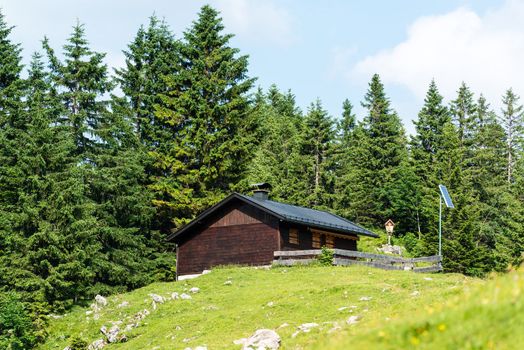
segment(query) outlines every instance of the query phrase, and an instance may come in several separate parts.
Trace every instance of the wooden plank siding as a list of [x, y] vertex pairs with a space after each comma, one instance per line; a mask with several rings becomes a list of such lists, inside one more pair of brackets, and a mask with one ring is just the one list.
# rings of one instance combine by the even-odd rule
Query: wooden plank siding
[[247, 265], [271, 265], [273, 258], [273, 253], [280, 249], [279, 242], [278, 219], [271, 216], [251, 206], [237, 203], [237, 204], [224, 209], [214, 215], [207, 225], [188, 234], [186, 238], [179, 243], [177, 251], [177, 275], [183, 275], [199, 273], [214, 266], [234, 264]]
[[[280, 223], [280, 242], [281, 250], [298, 250], [317, 249], [323, 246], [330, 248], [350, 250], [357, 250], [357, 244], [358, 236], [354, 235], [346, 235], [328, 232], [323, 230], [311, 229], [305, 226], [289, 224], [284, 222]], [[293, 231], [298, 231], [298, 243], [296, 240]]]

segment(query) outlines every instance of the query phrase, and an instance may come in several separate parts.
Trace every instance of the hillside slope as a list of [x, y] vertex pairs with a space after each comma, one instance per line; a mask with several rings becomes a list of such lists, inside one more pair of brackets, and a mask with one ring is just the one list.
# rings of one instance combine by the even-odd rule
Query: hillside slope
[[[128, 342], [108, 345], [105, 349], [181, 349], [205, 345], [210, 349], [241, 349], [232, 342], [237, 339], [247, 337], [260, 328], [275, 329], [281, 337], [283, 349], [409, 348], [415, 346], [422, 348], [457, 348], [461, 344], [470, 344], [470, 348], [481, 348], [498, 345], [497, 348], [510, 348], [514, 340], [522, 340], [523, 335], [514, 335], [516, 328], [523, 324], [523, 307], [520, 295], [524, 278], [523, 273], [517, 272], [489, 281], [474, 279], [454, 274], [442, 274], [426, 275], [400, 271], [385, 271], [362, 267], [296, 267], [271, 269], [233, 268], [217, 269], [194, 280], [154, 284], [132, 292], [108, 298], [108, 304], [98, 312], [99, 318], [95, 320], [89, 309], [76, 308], [66, 315], [52, 321], [48, 340], [40, 349], [64, 349], [76, 336], [90, 342], [103, 337], [99, 331], [102, 326], [111, 327], [111, 322], [122, 321], [121, 329], [140, 311], [147, 309], [151, 312], [137, 327], [127, 332]], [[192, 300], [168, 300], [153, 310], [150, 293], [168, 297], [174, 292], [191, 294]], [[293, 336], [298, 326], [305, 323], [318, 323], [311, 331]], [[348, 325], [345, 321], [352, 315], [361, 316], [358, 324]], [[486, 328], [496, 323], [495, 332], [486, 332]], [[188, 292], [193, 286], [201, 290], [194, 294]], [[124, 307], [117, 307], [124, 301], [130, 304]]]

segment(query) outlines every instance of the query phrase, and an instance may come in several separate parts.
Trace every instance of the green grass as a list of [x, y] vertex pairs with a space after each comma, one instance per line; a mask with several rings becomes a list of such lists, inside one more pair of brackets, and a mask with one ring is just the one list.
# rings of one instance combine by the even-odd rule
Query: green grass
[[[406, 348], [419, 341], [419, 346], [439, 339], [440, 335], [453, 335], [453, 320], [476, 319], [478, 310], [497, 311], [486, 285], [492, 287], [492, 283], [455, 274], [424, 275], [401, 271], [386, 271], [363, 267], [310, 267], [276, 268], [268, 270], [248, 268], [222, 268], [193, 280], [170, 283], [157, 283], [129, 293], [110, 297], [108, 306], [102, 309], [98, 321], [85, 314], [88, 309], [77, 307], [61, 318], [52, 320], [49, 330], [50, 336], [41, 349], [62, 349], [78, 336], [89, 342], [102, 338], [99, 330], [102, 325], [111, 326], [110, 321], [126, 321], [137, 312], [146, 308], [152, 312], [138, 327], [127, 333], [128, 342], [108, 346], [107, 349], [182, 349], [206, 344], [209, 349], [241, 349], [233, 341], [250, 335], [256, 330], [262, 328], [276, 329], [285, 322], [290, 325], [277, 330], [282, 339], [282, 349], [363, 349], [381, 346], [385, 348]], [[173, 292], [181, 293], [194, 286], [200, 287], [200, 293], [194, 294], [192, 300], [172, 300], [160, 305], [153, 312], [149, 292], [168, 297]], [[313, 322], [321, 325], [309, 333], [302, 333], [292, 339], [298, 325]], [[465, 298], [476, 302], [477, 308], [463, 311], [461, 301]], [[357, 325], [347, 326], [344, 321], [353, 314], [363, 317]], [[339, 322], [343, 329], [328, 334], [333, 322]], [[486, 320], [477, 320], [478, 324], [486, 326], [497, 317], [491, 316]], [[130, 303], [127, 308], [116, 308], [124, 300]], [[457, 303], [450, 306], [458, 314], [445, 310], [450, 303]], [[474, 323], [461, 329], [477, 329]], [[370, 301], [360, 301], [360, 297], [371, 297]], [[356, 306], [352, 311], [338, 308]], [[232, 280], [232, 285], [223, 285], [226, 280]], [[512, 280], [509, 276], [500, 281]], [[503, 308], [504, 314], [511, 311]], [[446, 330], [440, 331], [444, 323]], [[440, 344], [448, 345], [443, 339]], [[489, 304], [483, 304], [485, 297]], [[479, 336], [481, 344], [485, 339]], [[485, 296], [476, 296], [477, 292]]]

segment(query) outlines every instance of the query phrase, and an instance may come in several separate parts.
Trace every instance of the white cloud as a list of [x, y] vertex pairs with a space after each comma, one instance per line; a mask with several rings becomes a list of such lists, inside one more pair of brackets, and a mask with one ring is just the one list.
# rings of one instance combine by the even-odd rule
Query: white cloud
[[464, 81], [477, 93], [483, 93], [494, 106], [499, 107], [501, 96], [507, 88], [514, 87], [517, 93], [524, 94], [524, 27], [521, 22], [524, 17], [524, 1], [508, 1], [500, 7], [482, 14], [477, 13], [468, 8], [462, 7], [443, 15], [423, 17], [419, 18], [409, 27], [406, 40], [393, 47], [367, 57], [355, 64], [350, 71], [352, 78], [368, 79], [372, 73], [379, 73], [385, 83], [399, 84], [408, 88], [419, 98], [423, 98], [430, 80], [435, 79], [443, 95], [450, 99], [454, 98], [460, 83]]
[[239, 38], [253, 41], [286, 46], [294, 42], [296, 39], [292, 29], [293, 23], [293, 17], [284, 9], [269, 1], [257, 0], [217, 0], [216, 5], [221, 12], [226, 28], [227, 32], [235, 33]]

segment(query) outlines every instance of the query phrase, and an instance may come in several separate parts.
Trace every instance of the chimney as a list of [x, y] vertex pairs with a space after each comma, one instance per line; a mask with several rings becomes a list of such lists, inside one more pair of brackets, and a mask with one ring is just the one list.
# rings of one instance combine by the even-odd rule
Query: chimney
[[253, 193], [253, 198], [260, 200], [267, 200], [269, 196], [270, 191], [272, 187], [269, 183], [256, 183], [258, 184], [253, 184], [251, 185]]

